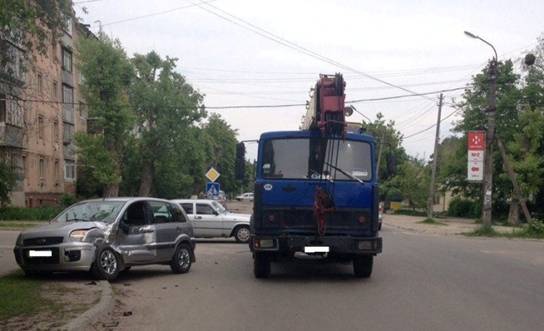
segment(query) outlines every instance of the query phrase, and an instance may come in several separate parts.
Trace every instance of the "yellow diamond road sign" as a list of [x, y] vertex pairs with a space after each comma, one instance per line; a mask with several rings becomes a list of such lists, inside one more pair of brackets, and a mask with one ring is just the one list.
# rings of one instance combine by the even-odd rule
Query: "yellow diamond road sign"
[[211, 167], [206, 173], [205, 175], [211, 182], [215, 182], [220, 176], [220, 174], [215, 168]]

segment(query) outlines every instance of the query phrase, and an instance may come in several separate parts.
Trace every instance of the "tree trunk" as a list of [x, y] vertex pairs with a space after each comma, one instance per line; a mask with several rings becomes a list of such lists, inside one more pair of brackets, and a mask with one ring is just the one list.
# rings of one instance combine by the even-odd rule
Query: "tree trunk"
[[510, 203], [508, 220], [508, 224], [516, 226], [519, 225], [519, 203], [516, 199], [512, 199], [511, 203]]
[[150, 196], [151, 189], [153, 184], [153, 165], [152, 160], [147, 159], [149, 160], [145, 160], [143, 166], [141, 176], [141, 180], [139, 190], [139, 196], [145, 197], [146, 196]]
[[103, 193], [104, 197], [117, 197], [119, 193], [119, 184], [108, 184], [104, 186], [104, 191]]

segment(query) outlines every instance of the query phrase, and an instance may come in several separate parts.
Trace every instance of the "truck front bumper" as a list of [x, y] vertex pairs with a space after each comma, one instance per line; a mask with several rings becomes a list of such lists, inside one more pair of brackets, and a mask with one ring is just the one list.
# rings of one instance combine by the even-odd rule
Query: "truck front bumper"
[[329, 255], [375, 255], [382, 252], [382, 237], [364, 237], [342, 236], [326, 236], [318, 238], [314, 236], [292, 235], [276, 237], [264, 236], [256, 236], [252, 237], [252, 249], [255, 251], [263, 251], [283, 253], [304, 252], [306, 247], [328, 247]]

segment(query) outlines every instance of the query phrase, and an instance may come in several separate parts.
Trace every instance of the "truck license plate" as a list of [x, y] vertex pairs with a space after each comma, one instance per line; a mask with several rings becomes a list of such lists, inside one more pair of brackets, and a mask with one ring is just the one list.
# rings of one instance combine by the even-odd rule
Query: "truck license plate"
[[329, 251], [329, 247], [327, 246], [308, 246], [304, 247], [304, 252], [307, 253], [328, 253]]
[[50, 250], [29, 250], [28, 255], [30, 257], [52, 257], [52, 251]]

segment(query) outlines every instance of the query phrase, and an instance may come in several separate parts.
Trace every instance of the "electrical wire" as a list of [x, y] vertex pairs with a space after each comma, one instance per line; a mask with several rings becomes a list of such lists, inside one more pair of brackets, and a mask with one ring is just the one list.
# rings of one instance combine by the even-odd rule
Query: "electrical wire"
[[[219, 7], [209, 4], [199, 4], [192, 2], [197, 6], [203, 10], [231, 23], [241, 27], [265, 38], [304, 54], [321, 61], [335, 66], [345, 70], [351, 71], [370, 79], [395, 88], [399, 89], [416, 96], [427, 98], [426, 95], [415, 92], [411, 90], [384, 80], [349, 66], [317, 53], [268, 31], [219, 8]], [[210, 7], [216, 10], [215, 11], [209, 8]]]
[[[424, 129], [409, 135], [405, 137], [403, 137], [403, 140], [405, 140], [418, 135], [427, 131], [435, 127], [436, 127], [436, 123]], [[461, 110], [462, 109], [457, 109], [445, 117], [440, 120], [440, 124], [441, 123], [455, 114]]]
[[191, 3], [191, 4], [173, 8], [166, 10], [156, 12], [134, 17], [109, 22], [102, 24], [103, 27], [131, 21], [157, 16], [170, 13], [176, 11], [201, 5], [206, 4], [217, 1], [218, 0], [210, 0], [206, 1], [202, 1], [198, 3]]

